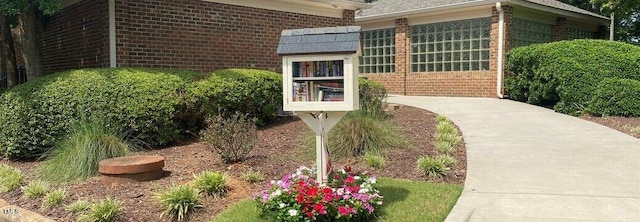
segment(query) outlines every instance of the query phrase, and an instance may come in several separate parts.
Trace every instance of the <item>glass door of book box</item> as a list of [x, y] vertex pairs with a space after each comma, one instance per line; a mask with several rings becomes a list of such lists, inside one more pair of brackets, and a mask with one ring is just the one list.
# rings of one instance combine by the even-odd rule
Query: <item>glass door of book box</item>
[[314, 61], [292, 62], [293, 102], [344, 102], [344, 60], [332, 60], [330, 61]]

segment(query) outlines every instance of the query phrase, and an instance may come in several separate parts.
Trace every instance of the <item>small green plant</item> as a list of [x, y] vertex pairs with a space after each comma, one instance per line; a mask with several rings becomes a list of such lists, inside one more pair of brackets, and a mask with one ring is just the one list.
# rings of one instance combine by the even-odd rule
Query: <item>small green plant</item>
[[45, 209], [49, 209], [57, 206], [63, 202], [67, 195], [67, 191], [61, 188], [59, 188], [53, 191], [52, 191], [45, 196], [42, 202], [42, 208]]
[[450, 167], [456, 164], [457, 164], [457, 160], [452, 156], [450, 155], [444, 154], [436, 157], [438, 159], [447, 167]]
[[98, 173], [98, 165], [99, 161], [110, 158], [124, 156], [128, 153], [129, 147], [121, 138], [114, 135], [113, 131], [105, 127], [101, 120], [90, 119], [86, 121], [82, 121], [73, 126], [70, 135], [59, 142], [51, 155], [46, 160], [37, 171], [44, 180], [52, 182], [67, 182], [79, 180], [93, 176]]
[[630, 127], [630, 132], [636, 134], [640, 134], [640, 127], [632, 127], [631, 129]]
[[449, 169], [446, 165], [441, 159], [432, 157], [428, 157], [422, 156], [424, 157], [420, 157], [417, 161], [417, 168], [426, 175], [430, 177], [442, 177], [446, 175], [446, 173]]
[[9, 192], [19, 188], [20, 185], [24, 177], [24, 176], [20, 170], [14, 167], [4, 164], [0, 164], [0, 193]]
[[230, 178], [229, 176], [219, 171], [205, 171], [195, 176], [194, 187], [200, 191], [205, 193], [209, 195], [222, 195], [228, 190], [228, 186], [226, 185]]
[[386, 163], [385, 158], [382, 156], [368, 153], [364, 155], [363, 160], [365, 164], [366, 165], [370, 167], [380, 169], [384, 167]]
[[452, 146], [456, 146], [458, 144], [462, 141], [462, 137], [457, 134], [445, 133], [436, 133], [435, 137], [435, 141], [436, 143], [441, 142], [447, 142], [452, 144]]
[[160, 193], [156, 194], [155, 197], [160, 203], [165, 210], [160, 214], [161, 219], [165, 214], [171, 214], [174, 220], [180, 221], [188, 219], [189, 215], [195, 208], [200, 207], [199, 202], [199, 194], [198, 190], [190, 186], [186, 185], [179, 186], [174, 186], [170, 187], [167, 191]]
[[86, 200], [78, 200], [66, 206], [66, 210], [74, 213], [78, 213], [83, 212], [91, 208], [91, 202], [90, 202]]
[[201, 140], [205, 142], [222, 157], [224, 163], [234, 163], [244, 160], [255, 146], [257, 138], [257, 131], [254, 120], [250, 118], [245, 114], [236, 113], [229, 118], [226, 118], [221, 115], [215, 116], [207, 120], [207, 128], [200, 132]]
[[91, 205], [89, 213], [83, 215], [79, 217], [78, 221], [95, 222], [110, 222], [114, 220], [121, 211], [122, 206], [124, 202], [111, 198], [107, 198], [95, 204]]
[[458, 132], [458, 131], [452, 123], [448, 121], [440, 121], [436, 126], [436, 130], [438, 133], [442, 133], [457, 134]]
[[437, 121], [440, 122], [447, 121], [447, 120], [446, 116], [442, 115], [438, 115], [437, 117]]
[[255, 183], [260, 182], [264, 180], [264, 175], [259, 171], [255, 171], [252, 169], [250, 169], [244, 173], [243, 176], [243, 177], [247, 182], [251, 183]]
[[45, 195], [49, 188], [49, 184], [41, 180], [31, 181], [28, 185], [22, 187], [23, 195], [28, 198], [39, 198]]
[[452, 143], [448, 141], [436, 141], [435, 145], [436, 147], [436, 148], [440, 154], [451, 154], [452, 150], [453, 152], [454, 147]]

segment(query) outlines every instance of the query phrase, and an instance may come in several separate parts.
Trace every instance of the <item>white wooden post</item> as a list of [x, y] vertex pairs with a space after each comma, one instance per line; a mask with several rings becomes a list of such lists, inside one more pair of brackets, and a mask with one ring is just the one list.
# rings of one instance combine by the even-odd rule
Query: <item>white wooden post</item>
[[339, 121], [348, 112], [340, 111], [327, 112], [320, 111], [316, 112], [295, 112], [314, 132], [316, 136], [316, 163], [317, 167], [316, 174], [316, 180], [323, 185], [326, 184], [330, 172], [332, 167], [330, 161], [330, 155], [328, 147], [328, 133]]

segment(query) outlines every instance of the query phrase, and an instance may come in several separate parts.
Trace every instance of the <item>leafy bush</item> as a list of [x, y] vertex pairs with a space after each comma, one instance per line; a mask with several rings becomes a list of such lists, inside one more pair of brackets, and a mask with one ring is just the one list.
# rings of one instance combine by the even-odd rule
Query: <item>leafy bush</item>
[[640, 80], [640, 52], [640, 47], [619, 42], [596, 40], [573, 40], [527, 46], [513, 49], [507, 55], [506, 69], [509, 74], [505, 81], [505, 86], [511, 98], [542, 106], [553, 106], [556, 111], [566, 113], [575, 114], [587, 107], [595, 92], [599, 82], [605, 78], [624, 78]]
[[40, 167], [38, 171], [42, 179], [52, 182], [68, 182], [87, 178], [98, 174], [98, 165], [101, 160], [117, 157], [124, 156], [128, 153], [128, 145], [123, 142], [120, 138], [116, 136], [99, 121], [92, 119], [93, 120], [82, 121], [72, 126], [69, 136], [59, 141], [52, 153]]
[[180, 221], [188, 219], [189, 215], [196, 207], [200, 207], [199, 203], [199, 199], [198, 190], [190, 186], [186, 185], [182, 185], [180, 186], [172, 186], [165, 192], [156, 194], [155, 197], [160, 203], [165, 210], [161, 213], [160, 217], [162, 217], [166, 214], [171, 214], [174, 220]]
[[28, 198], [39, 198], [45, 195], [47, 192], [49, 188], [49, 184], [45, 182], [40, 180], [30, 182], [28, 185], [22, 187], [23, 195]]
[[187, 89], [188, 99], [187, 104], [195, 110], [201, 110], [194, 116], [198, 118], [203, 118], [212, 113], [221, 115], [228, 118], [238, 112], [248, 114], [249, 118], [256, 118], [257, 125], [264, 125], [275, 118], [277, 115], [278, 109], [282, 102], [282, 78], [281, 74], [264, 70], [244, 69], [228, 69], [216, 71], [209, 77], [195, 83]]
[[376, 155], [368, 153], [364, 155], [363, 160], [366, 166], [368, 166], [374, 168], [380, 169], [384, 167], [386, 162], [384, 157], [379, 155]]
[[224, 163], [234, 163], [243, 160], [248, 156], [250, 152], [255, 146], [257, 138], [257, 130], [253, 120], [248, 117], [244, 114], [237, 113], [226, 119], [221, 115], [215, 116], [207, 120], [207, 128], [200, 133], [201, 137], [201, 140], [205, 142], [221, 156]]
[[78, 200], [74, 202], [68, 205], [67, 204], [66, 210], [74, 213], [78, 213], [83, 212], [91, 208], [91, 204], [89, 201], [85, 200]]
[[386, 88], [382, 85], [373, 81], [360, 78], [359, 81], [359, 96], [360, 110], [366, 113], [371, 116], [384, 118], [388, 116], [383, 109], [382, 105], [387, 96], [387, 92]]
[[619, 116], [636, 117], [640, 116], [640, 81], [629, 79], [621, 79], [607, 78], [602, 81], [595, 92], [588, 109], [589, 113], [601, 116]]
[[264, 175], [259, 171], [255, 171], [252, 169], [250, 169], [244, 173], [243, 176], [243, 177], [247, 182], [251, 183], [255, 183], [260, 182], [264, 180]]
[[455, 163], [455, 160], [451, 161], [450, 156], [444, 155], [436, 157], [429, 157], [421, 156], [417, 161], [417, 168], [426, 175], [430, 177], [441, 177], [446, 175], [446, 172], [450, 170], [449, 166]]
[[4, 164], [0, 164], [0, 193], [9, 192], [14, 190], [18, 188], [20, 185], [24, 177], [23, 173], [18, 169], [8, 165]]
[[61, 188], [55, 189], [57, 190], [52, 191], [45, 196], [42, 201], [42, 208], [45, 209], [49, 209], [56, 206], [60, 205], [64, 200], [67, 196], [67, 191]]
[[219, 171], [205, 171], [200, 174], [195, 176], [194, 187], [200, 191], [205, 193], [209, 195], [220, 195], [226, 193], [228, 189], [227, 183], [231, 177]]
[[78, 221], [95, 222], [109, 222], [114, 221], [115, 218], [120, 214], [123, 202], [112, 198], [108, 198], [90, 206], [90, 212], [79, 217]]

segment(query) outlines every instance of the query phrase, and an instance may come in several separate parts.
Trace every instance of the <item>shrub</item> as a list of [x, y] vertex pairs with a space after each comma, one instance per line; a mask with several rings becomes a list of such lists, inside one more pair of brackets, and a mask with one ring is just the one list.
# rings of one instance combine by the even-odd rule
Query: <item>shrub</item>
[[366, 153], [363, 158], [365, 165], [369, 166], [370, 167], [380, 169], [384, 167], [385, 165], [385, 159], [383, 156]]
[[67, 191], [61, 188], [55, 189], [57, 190], [52, 191], [46, 195], [42, 201], [42, 208], [45, 209], [49, 209], [56, 206], [60, 205], [63, 202], [67, 195]]
[[436, 125], [436, 129], [438, 133], [444, 133], [453, 134], [457, 134], [458, 132], [458, 131], [452, 123], [448, 121], [441, 121]]
[[587, 107], [595, 92], [599, 82], [605, 78], [624, 78], [640, 80], [640, 60], [636, 59], [640, 56], [640, 47], [618, 42], [598, 40], [572, 40], [516, 48], [510, 51], [507, 55], [506, 69], [509, 74], [505, 81], [505, 86], [511, 98], [542, 106], [553, 106], [556, 111], [566, 113], [575, 114]]
[[188, 99], [187, 104], [195, 110], [201, 110], [195, 116], [200, 119], [212, 113], [228, 117], [232, 116], [237, 112], [248, 114], [249, 118], [256, 118], [256, 125], [264, 125], [276, 117], [280, 106], [282, 102], [282, 78], [281, 74], [264, 70], [244, 69], [226, 69], [216, 71], [209, 77], [201, 81], [196, 82], [187, 89]]
[[439, 153], [444, 154], [449, 154], [453, 151], [454, 147], [454, 146], [451, 142], [447, 141], [436, 141], [435, 145], [436, 147], [436, 151], [437, 149]]
[[619, 116], [636, 117], [640, 116], [640, 90], [640, 81], [629, 79], [621, 79], [607, 78], [600, 83], [589, 105], [588, 110], [591, 114], [602, 116]]
[[200, 174], [195, 176], [194, 187], [200, 191], [205, 193], [209, 195], [220, 195], [226, 193], [228, 189], [227, 183], [231, 177], [219, 171], [205, 171]]
[[188, 219], [189, 215], [196, 207], [200, 207], [199, 202], [199, 198], [198, 191], [192, 187], [187, 185], [183, 185], [181, 186], [172, 186], [165, 192], [156, 194], [155, 198], [159, 201], [163, 208], [165, 209], [160, 216], [161, 218], [166, 214], [171, 214], [174, 220], [180, 221]]
[[28, 198], [39, 198], [45, 195], [48, 191], [49, 187], [48, 183], [45, 182], [40, 180], [30, 182], [27, 186], [22, 186], [23, 195]]
[[[381, 119], [361, 111], [355, 111], [347, 114], [329, 133], [329, 146], [333, 155], [334, 154], [338, 157], [350, 157], [361, 156], [368, 152], [377, 153], [390, 148], [401, 148], [409, 146], [408, 140], [400, 133], [399, 129], [395, 127], [387, 120]], [[308, 148], [315, 147], [315, 137], [309, 137], [305, 144]]]
[[85, 200], [78, 200], [74, 202], [68, 205], [67, 204], [66, 210], [74, 213], [78, 213], [83, 212], [91, 208], [91, 204], [89, 201]]
[[245, 114], [236, 113], [230, 117], [226, 118], [220, 115], [215, 116], [207, 120], [207, 128], [200, 133], [202, 141], [206, 142], [211, 148], [221, 155], [223, 162], [228, 163], [234, 163], [243, 160], [248, 156], [250, 152], [255, 146], [257, 138], [257, 130], [253, 120], [251, 119]]
[[243, 176], [243, 177], [247, 182], [251, 183], [255, 183], [260, 182], [264, 180], [264, 175], [259, 171], [255, 171], [252, 169], [250, 169], [244, 173]]
[[453, 165], [457, 164], [457, 161], [453, 156], [445, 154], [443, 154], [436, 157], [438, 159], [447, 167], [453, 166]]
[[445, 176], [447, 171], [450, 169], [447, 165], [447, 160], [444, 160], [438, 157], [428, 157], [422, 156], [424, 157], [420, 157], [417, 161], [417, 168], [426, 175], [430, 177], [440, 177]]
[[462, 140], [462, 137], [457, 134], [447, 133], [442, 133], [436, 132], [435, 136], [435, 140], [436, 144], [445, 142], [449, 143], [453, 146], [455, 146], [459, 144]]
[[360, 110], [366, 113], [371, 116], [383, 118], [387, 118], [387, 115], [383, 109], [382, 105], [387, 96], [387, 92], [386, 88], [382, 85], [373, 81], [360, 78], [359, 81], [359, 96]]
[[82, 121], [71, 127], [71, 132], [69, 136], [59, 141], [55, 149], [38, 170], [39, 175], [44, 179], [51, 182], [68, 182], [86, 178], [93, 176], [97, 174], [99, 161], [110, 158], [124, 156], [128, 153], [128, 145], [123, 142], [120, 138], [112, 134], [111, 130], [106, 128], [101, 121], [90, 119], [92, 120]]
[[352, 172], [349, 168], [338, 170], [331, 173], [326, 187], [322, 187], [314, 178], [315, 174], [313, 170], [303, 166], [294, 173], [283, 176], [281, 180], [267, 184], [267, 188], [254, 196], [255, 200], [258, 204], [261, 215], [269, 221], [371, 221], [382, 204], [382, 197], [376, 187], [376, 178], [365, 173]]
[[79, 221], [94, 222], [110, 222], [114, 220], [118, 215], [121, 211], [122, 206], [123, 202], [115, 199], [107, 198], [95, 204], [91, 205], [89, 213], [79, 217]]
[[9, 192], [19, 188], [20, 185], [24, 177], [23, 173], [18, 169], [8, 165], [4, 164], [0, 164], [0, 193]]

